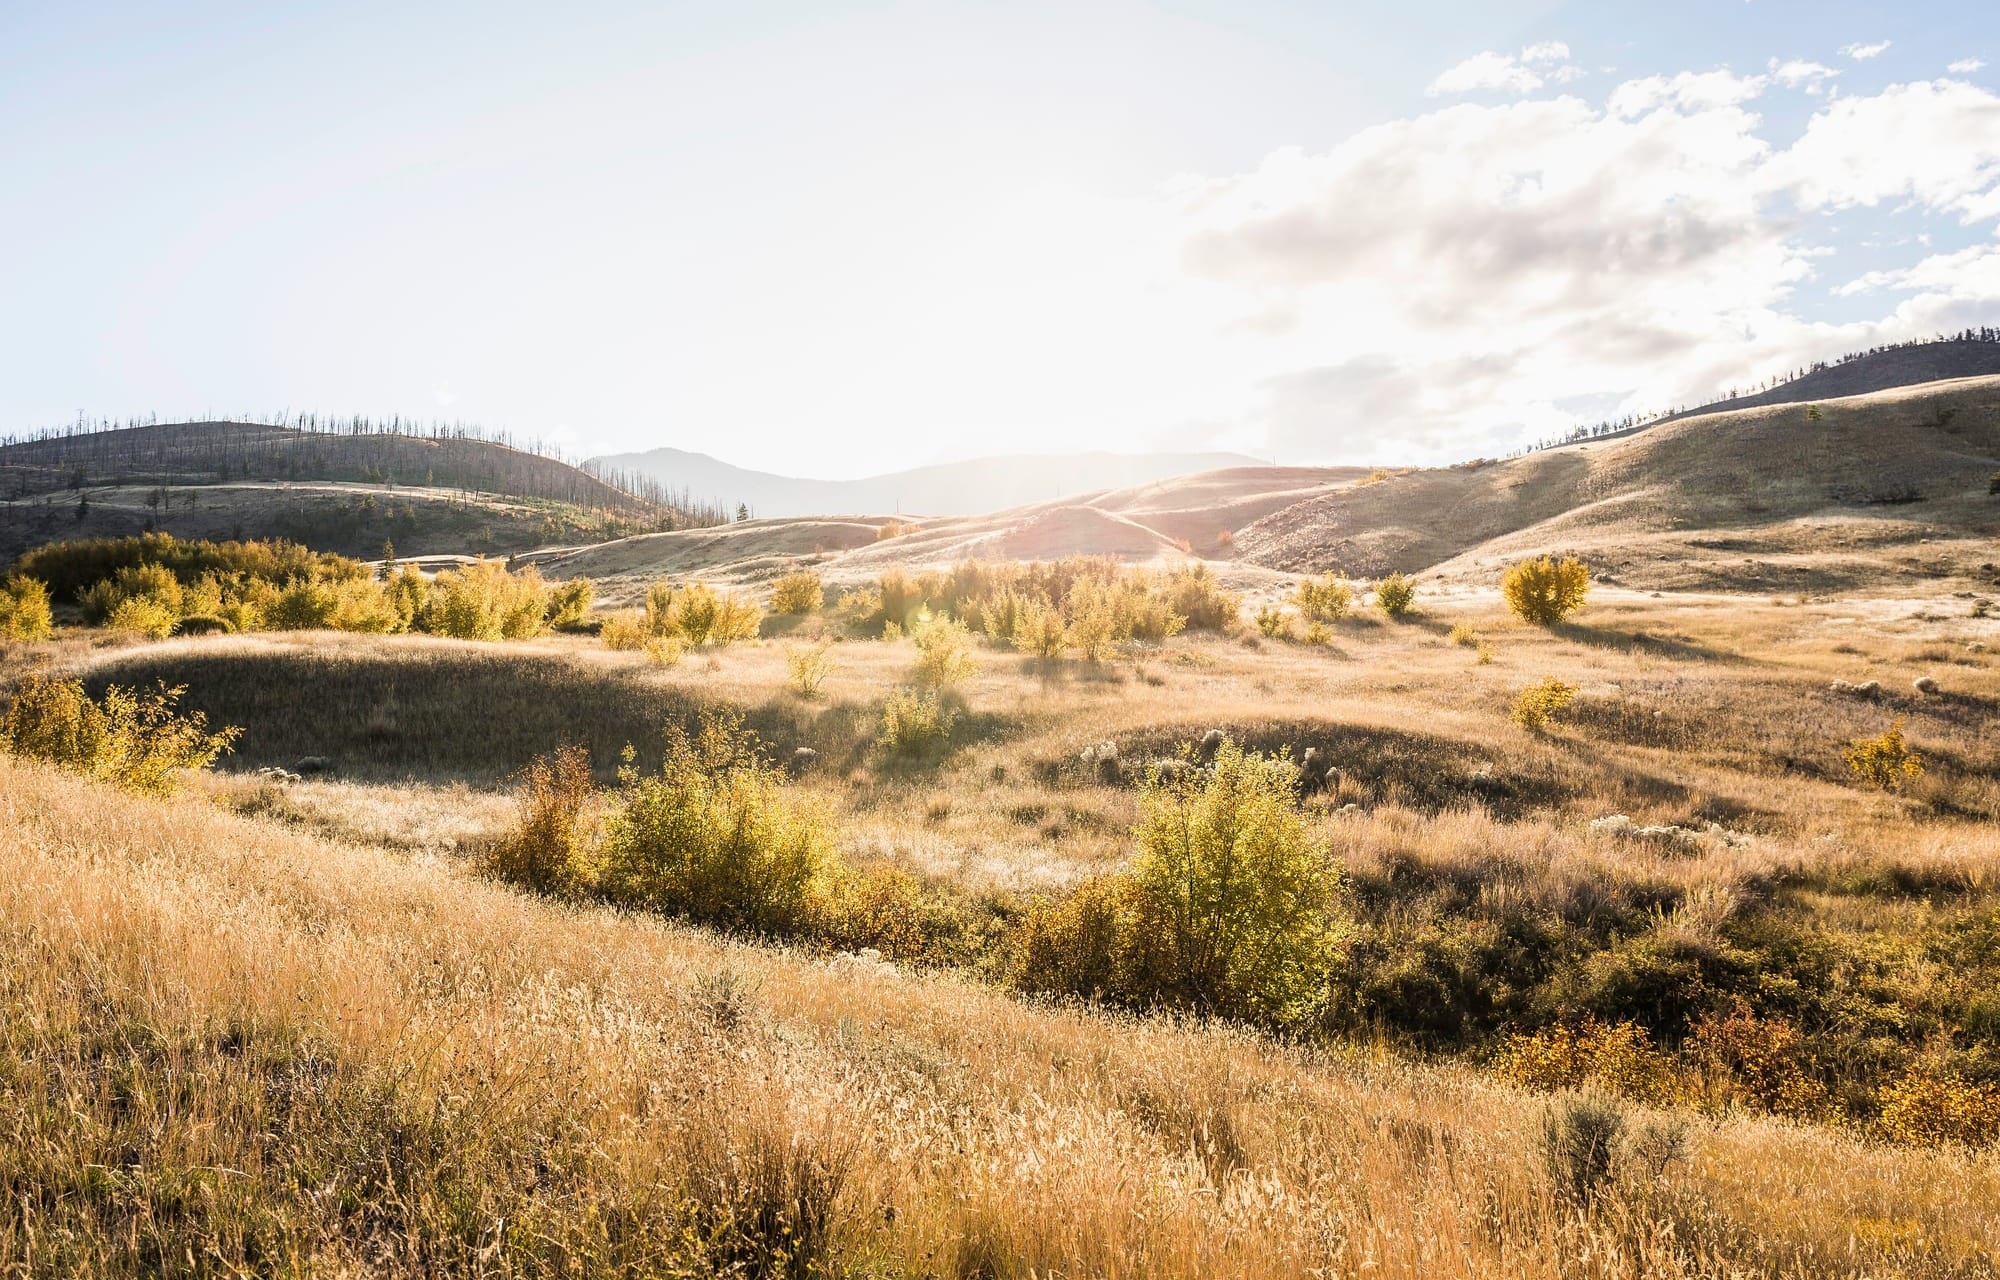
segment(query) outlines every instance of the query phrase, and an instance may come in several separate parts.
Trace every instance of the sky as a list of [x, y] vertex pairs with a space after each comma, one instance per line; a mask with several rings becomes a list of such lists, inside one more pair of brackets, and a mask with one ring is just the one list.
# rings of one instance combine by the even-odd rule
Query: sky
[[580, 456], [672, 445], [764, 470], [832, 479], [997, 453], [1230, 448], [1287, 463], [1444, 463], [1503, 452], [1580, 422], [1690, 403], [1852, 349], [2000, 320], [2000, 4], [1712, 1], [1279, 4], [1272, 0], [865, 3], [37, 4], [0, 0], [0, 436], [91, 417], [319, 412], [469, 421]]

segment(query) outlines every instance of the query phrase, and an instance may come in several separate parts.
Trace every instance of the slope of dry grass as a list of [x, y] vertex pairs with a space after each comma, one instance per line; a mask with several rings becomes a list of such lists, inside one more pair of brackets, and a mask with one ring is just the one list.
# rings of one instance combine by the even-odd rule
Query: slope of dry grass
[[9, 1006], [0, 1047], [0, 1177], [14, 1209], [0, 1225], [0, 1252], [14, 1270], [41, 1273], [713, 1274], [1283, 1276], [1986, 1275], [2000, 1246], [2000, 1169], [1992, 1158], [1892, 1149], [1768, 1121], [1694, 1122], [1683, 1158], [1625, 1160], [1586, 1205], [1557, 1193], [1538, 1156], [1544, 1103], [1454, 1071], [1295, 1051], [1220, 1030], [1127, 1021], [1025, 1004], [973, 986], [729, 945], [658, 924], [526, 900], [429, 858], [404, 859], [229, 817], [196, 800], [143, 802], [0, 759], [0, 997]]

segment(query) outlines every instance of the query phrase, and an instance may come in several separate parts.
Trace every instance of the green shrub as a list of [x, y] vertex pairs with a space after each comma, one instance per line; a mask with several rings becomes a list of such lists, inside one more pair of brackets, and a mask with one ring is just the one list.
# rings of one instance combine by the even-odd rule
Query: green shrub
[[1355, 593], [1349, 584], [1331, 573], [1321, 577], [1303, 579], [1292, 594], [1292, 601], [1302, 616], [1311, 621], [1331, 622], [1340, 620], [1350, 612]]
[[1844, 757], [1850, 771], [1859, 780], [1889, 791], [1900, 791], [1907, 782], [1923, 775], [1926, 767], [1922, 757], [1908, 746], [1902, 731], [1903, 720], [1899, 717], [1877, 738], [1854, 739]]
[[972, 965], [982, 960], [995, 921], [960, 891], [948, 885], [933, 885], [890, 865], [882, 864], [855, 871], [838, 870], [821, 906], [815, 933], [822, 944], [853, 951], [871, 947], [893, 961], [932, 965]]
[[147, 694], [113, 684], [98, 701], [91, 699], [80, 681], [33, 675], [21, 684], [0, 727], [0, 749], [20, 756], [47, 761], [90, 778], [153, 794], [169, 794], [176, 788], [180, 770], [207, 767], [230, 746], [242, 730], [232, 727], [210, 734], [202, 712], [179, 713], [175, 706], [185, 688], [162, 686]]
[[431, 633], [455, 638], [490, 641], [531, 638], [544, 630], [549, 610], [549, 593], [537, 569], [532, 565], [517, 573], [510, 573], [503, 562], [483, 559], [456, 569], [440, 572], [432, 582], [419, 624]]
[[37, 579], [25, 577], [12, 577], [0, 581], [0, 639], [22, 642], [32, 642], [46, 639], [52, 632], [52, 614], [49, 593], [44, 584]]
[[832, 641], [821, 642], [792, 649], [786, 655], [788, 684], [799, 696], [810, 699], [816, 697], [825, 680], [834, 672], [835, 665], [830, 655]]
[[1536, 625], [1551, 625], [1561, 622], [1582, 605], [1590, 587], [1589, 569], [1580, 561], [1569, 556], [1560, 560], [1544, 555], [1536, 559], [1519, 562], [1504, 571], [1501, 582], [1502, 592], [1511, 610], [1523, 620]]
[[1378, 582], [1375, 592], [1375, 604], [1389, 618], [1401, 618], [1411, 612], [1414, 606], [1416, 587], [1415, 580], [1397, 572]]
[[546, 622], [551, 629], [566, 631], [574, 630], [582, 626], [589, 614], [594, 597], [594, 585], [590, 578], [578, 576], [559, 583], [550, 590], [546, 610]]
[[1235, 593], [1224, 589], [1206, 564], [1195, 562], [1176, 568], [1165, 575], [1162, 590], [1170, 611], [1185, 619], [1187, 628], [1222, 632], [1234, 627], [1240, 618], [1241, 598]]
[[1026, 600], [1021, 603], [1011, 637], [1014, 649], [1045, 659], [1059, 659], [1068, 648], [1068, 632], [1058, 609], [1036, 600]]
[[645, 777], [628, 767], [621, 772], [621, 789], [605, 824], [600, 879], [601, 890], [618, 902], [733, 931], [773, 937], [797, 936], [811, 927], [834, 862], [832, 819], [818, 801], [790, 796], [781, 773], [759, 757], [754, 740], [733, 716], [706, 716], [695, 735], [673, 727], [659, 774]]
[[1324, 1001], [1337, 930], [1340, 871], [1329, 850], [1314, 838], [1294, 804], [1295, 764], [1288, 759], [1247, 754], [1239, 744], [1225, 741], [1208, 770], [1172, 780], [1155, 774], [1142, 789], [1139, 852], [1131, 873], [1138, 983], [1156, 998], [1207, 1012], [1283, 1024], [1303, 1021]]
[[1584, 1094], [1560, 1099], [1545, 1110], [1542, 1140], [1545, 1166], [1556, 1191], [1573, 1201], [1588, 1204], [1614, 1175], [1616, 1158], [1626, 1127], [1625, 1115], [1614, 1099], [1598, 1095]]
[[783, 575], [774, 582], [772, 601], [772, 612], [782, 615], [798, 615], [817, 614], [824, 606], [825, 599], [824, 586], [819, 575], [810, 571], [800, 570]]
[[[24, 554], [15, 565], [15, 573], [44, 581], [55, 599], [81, 601], [86, 590], [128, 568], [151, 566], [162, 568], [185, 585], [207, 574], [272, 584], [312, 575], [343, 579], [366, 575], [366, 567], [348, 557], [314, 552], [289, 542], [232, 542], [182, 541], [162, 532], [134, 536], [77, 540], [49, 544]], [[97, 622], [115, 606], [115, 600], [90, 621]]]
[[121, 568], [109, 577], [95, 583], [78, 596], [87, 622], [106, 625], [122, 604], [136, 599], [153, 606], [151, 612], [177, 617], [181, 611], [183, 586], [171, 571], [161, 565], [148, 563]]
[[936, 691], [900, 689], [891, 694], [884, 706], [877, 745], [892, 755], [910, 756], [925, 754], [946, 747], [957, 717], [957, 711], [945, 703]]
[[645, 606], [644, 625], [648, 634], [657, 637], [677, 637], [690, 646], [724, 645], [756, 636], [762, 619], [761, 612], [748, 599], [732, 594], [721, 594], [702, 582], [679, 587], [659, 582], [649, 589]]
[[105, 624], [110, 630], [146, 636], [155, 639], [161, 639], [171, 635], [178, 620], [172, 609], [149, 597], [135, 596], [121, 601], [112, 611]]
[[1510, 708], [1510, 717], [1522, 727], [1536, 733], [1544, 732], [1559, 713], [1570, 705], [1578, 691], [1576, 686], [1554, 677], [1546, 677], [1540, 681], [1520, 691], [1516, 696]]
[[1894, 1140], [1915, 1145], [1932, 1146], [1956, 1144], [1978, 1148], [2000, 1143], [2000, 1085], [1974, 1081], [1922, 1064], [1906, 1073], [1879, 1094], [1881, 1130]]
[[1131, 879], [1119, 874], [1086, 879], [1059, 897], [1036, 899], [1024, 916], [1013, 941], [1008, 979], [1015, 988], [1031, 994], [1078, 996], [1089, 1000], [1131, 1001], [1136, 997], [1134, 968], [1134, 914]]
[[977, 666], [972, 656], [970, 637], [965, 627], [948, 617], [920, 618], [911, 636], [918, 655], [911, 678], [920, 689], [942, 690], [951, 688], [976, 674]]
[[520, 814], [519, 825], [487, 850], [481, 860], [487, 873], [538, 892], [569, 894], [587, 889], [594, 879], [581, 820], [594, 794], [588, 748], [577, 743], [534, 758], [518, 777]]
[[1267, 638], [1281, 640], [1288, 640], [1292, 638], [1292, 623], [1290, 617], [1280, 608], [1273, 606], [1267, 606], [1259, 609], [1255, 621], [1258, 631]]

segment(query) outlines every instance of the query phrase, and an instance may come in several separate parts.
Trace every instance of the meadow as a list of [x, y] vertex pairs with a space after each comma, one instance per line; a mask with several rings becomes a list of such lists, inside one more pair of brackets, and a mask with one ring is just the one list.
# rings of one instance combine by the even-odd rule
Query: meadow
[[[887, 1275], [1985, 1275], [2000, 1250], [2000, 900], [1993, 624], [1956, 599], [1779, 599], [1598, 590], [1569, 622], [1525, 625], [1491, 591], [1420, 584], [1411, 612], [1390, 620], [1366, 600], [1313, 628], [1295, 599], [1246, 600], [1239, 624], [1044, 656], [975, 630], [944, 680], [918, 623], [885, 640], [863, 604], [764, 618], [759, 639], [648, 650], [581, 633], [495, 641], [296, 630], [142, 640], [73, 629], [9, 651], [9, 664], [76, 674], [87, 688], [185, 686], [181, 705], [241, 731], [230, 754], [171, 799], [141, 798], [4, 756], [8, 1138], [0, 1164], [15, 1205], [0, 1252], [22, 1272]], [[1283, 820], [1335, 873], [1330, 938], [1308, 1007], [1223, 1009], [1169, 985], [1082, 979], [1044, 954], [1067, 909], [1140, 863], [1163, 783], [1211, 729], [1290, 770], [1310, 750], [1339, 771], [1328, 788], [1286, 791]], [[672, 768], [668, 726], [690, 730], [732, 712], [763, 754], [773, 802], [810, 814], [827, 841], [825, 909], [780, 927], [708, 926], [685, 900], [639, 895], [606, 870], [639, 781]], [[524, 769], [580, 745], [591, 771], [574, 830], [586, 875], [526, 889], [494, 857], [535, 827]], [[949, 726], [906, 750], [885, 730], [885, 710], [927, 683]], [[1895, 725], [1924, 767], [1874, 786], [1847, 757]], [[1573, 691], [1540, 730], [1516, 722], [1521, 691], [1553, 678]], [[259, 776], [309, 755], [338, 763], [327, 778]], [[796, 676], [803, 653], [825, 666], [808, 692]]]

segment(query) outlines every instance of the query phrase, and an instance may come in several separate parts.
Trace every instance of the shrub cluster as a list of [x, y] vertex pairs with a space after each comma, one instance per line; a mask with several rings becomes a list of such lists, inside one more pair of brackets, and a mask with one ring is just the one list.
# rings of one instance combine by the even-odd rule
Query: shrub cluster
[[1346, 617], [1354, 603], [1355, 593], [1351, 585], [1331, 572], [1320, 577], [1303, 579], [1292, 594], [1292, 602], [1302, 616], [1309, 621], [1334, 622]]
[[801, 569], [779, 577], [773, 585], [772, 612], [781, 615], [802, 615], [819, 613], [825, 604], [825, 589], [818, 574]]
[[1586, 565], [1571, 556], [1560, 560], [1545, 555], [1510, 566], [1503, 572], [1501, 583], [1503, 595], [1512, 611], [1525, 622], [1546, 626], [1561, 622], [1582, 605], [1590, 587], [1590, 574]]
[[52, 633], [52, 613], [48, 590], [40, 580], [28, 577], [11, 577], [0, 581], [0, 639], [22, 642], [32, 642], [45, 639]]
[[169, 794], [177, 788], [181, 770], [207, 767], [230, 746], [241, 731], [233, 726], [211, 733], [201, 711], [179, 712], [176, 705], [185, 688], [161, 686], [149, 693], [111, 685], [100, 699], [92, 700], [80, 681], [34, 674], [21, 683], [0, 727], [0, 749], [24, 757], [46, 761], [93, 779], [152, 794]]
[[1416, 580], [1396, 571], [1377, 583], [1375, 589], [1375, 601], [1378, 608], [1387, 616], [1393, 619], [1404, 617], [1413, 610], [1416, 596]]
[[416, 631], [476, 640], [534, 637], [550, 626], [580, 627], [589, 611], [593, 588], [586, 578], [549, 586], [533, 566], [512, 573], [499, 561], [480, 560], [427, 578], [412, 568], [386, 568], [378, 579], [356, 560], [308, 552], [291, 544], [181, 542], [164, 534], [60, 544], [24, 556], [63, 575], [88, 623], [154, 637], [248, 631], [329, 629], [377, 634]]
[[993, 641], [1045, 659], [1058, 657], [1073, 649], [1094, 660], [1105, 656], [1118, 643], [1135, 640], [1157, 642], [1188, 628], [1222, 630], [1234, 625], [1240, 611], [1240, 599], [1220, 586], [1206, 565], [1192, 564], [1161, 573], [1128, 567], [1106, 557], [1072, 557], [1050, 562], [1013, 563], [963, 562], [947, 572], [915, 575], [901, 569], [889, 570], [874, 587], [844, 593], [837, 610], [843, 620], [863, 632], [879, 632], [888, 624], [910, 632], [924, 617], [947, 617]]
[[1532, 732], [1538, 733], [1546, 731], [1557, 715], [1569, 706], [1578, 692], [1577, 686], [1555, 677], [1546, 677], [1540, 681], [1520, 691], [1511, 704], [1510, 714], [1515, 723]]
[[1013, 979], [1023, 990], [1106, 999], [1137, 1005], [1163, 1004], [1276, 1025], [1302, 1025], [1324, 1006], [1329, 966], [1341, 931], [1340, 867], [1328, 849], [1313, 839], [1294, 803], [1295, 765], [1287, 758], [1259, 756], [1226, 741], [1208, 769], [1151, 775], [1142, 791], [1137, 856], [1130, 871], [1088, 881], [1063, 898], [1036, 904], [1020, 929]]

